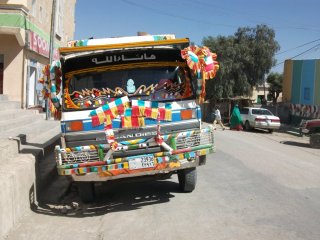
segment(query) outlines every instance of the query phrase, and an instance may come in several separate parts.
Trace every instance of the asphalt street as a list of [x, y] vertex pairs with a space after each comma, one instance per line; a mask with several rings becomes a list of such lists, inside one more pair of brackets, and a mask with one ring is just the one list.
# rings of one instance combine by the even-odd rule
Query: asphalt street
[[316, 240], [320, 239], [320, 149], [310, 149], [307, 137], [299, 137], [277, 132], [271, 134], [261, 131], [250, 132], [223, 130], [217, 129], [216, 134], [216, 153], [211, 155], [207, 159], [207, 164], [198, 168], [198, 180], [196, 189], [191, 193], [181, 193], [178, 189], [178, 181], [176, 175], [168, 180], [137, 183], [104, 184], [97, 186], [97, 199], [92, 204], [82, 204], [78, 197], [76, 188], [72, 187], [60, 204], [49, 204], [37, 209], [23, 220], [8, 236], [7, 240], [28, 239], [78, 239], [131, 239], [135, 240], [150, 239], [224, 239], [250, 239], [254, 240], [271, 239], [293, 239]]

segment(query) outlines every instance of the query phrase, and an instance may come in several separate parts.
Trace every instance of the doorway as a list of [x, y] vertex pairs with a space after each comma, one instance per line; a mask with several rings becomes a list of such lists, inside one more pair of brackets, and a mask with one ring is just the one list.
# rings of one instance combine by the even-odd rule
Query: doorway
[[3, 94], [3, 84], [4, 68], [4, 55], [0, 54], [0, 94]]
[[36, 84], [35, 86], [36, 82], [37, 75], [36, 77], [37, 71], [38, 70], [34, 67], [30, 67], [29, 83], [28, 88], [28, 99], [27, 103], [28, 107], [32, 107], [36, 105]]

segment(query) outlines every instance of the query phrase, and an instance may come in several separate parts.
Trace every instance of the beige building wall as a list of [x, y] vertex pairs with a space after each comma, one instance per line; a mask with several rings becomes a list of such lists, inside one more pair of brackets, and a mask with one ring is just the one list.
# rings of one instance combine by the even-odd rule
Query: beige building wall
[[[37, 85], [37, 81], [40, 77], [43, 66], [49, 63], [49, 55], [40, 52], [31, 47], [30, 32], [50, 47], [50, 38], [52, 7], [53, 0], [0, 0], [0, 17], [2, 16], [0, 23], [0, 54], [4, 56], [3, 94], [8, 95], [9, 100], [20, 101], [23, 108], [28, 107], [28, 93], [30, 96], [30, 92], [27, 87]], [[56, 30], [54, 47], [56, 50], [60, 47], [66, 47], [68, 41], [73, 40], [75, 29], [75, 8], [76, 0], [56, 0]], [[30, 71], [36, 71], [36, 79], [30, 77]], [[11, 19], [3, 16], [12, 16], [16, 19]], [[41, 94], [38, 88], [36, 94]]]
[[63, 0], [66, 2], [64, 3], [65, 9], [65, 15], [63, 24], [64, 34], [63, 38], [61, 40], [61, 47], [67, 47], [67, 45], [68, 41], [73, 40], [74, 40], [75, 26], [75, 8], [76, 0]]
[[22, 96], [23, 92], [21, 88], [21, 81], [24, 77], [24, 63], [23, 48], [19, 46], [17, 39], [14, 35], [1, 35], [0, 42], [0, 53], [4, 54], [4, 72], [3, 81], [4, 79], [3, 85], [5, 86], [3, 90], [5, 95], [6, 93], [9, 97], [9, 100], [20, 101]]
[[27, 6], [27, 4], [28, 0], [0, 0], [0, 4], [11, 4], [22, 5]]
[[29, 9], [29, 19], [30, 21], [38, 26], [45, 32], [49, 34], [50, 32], [51, 24], [52, 4], [53, 0], [47, 1], [49, 0], [35, 0], [34, 5], [32, 5], [33, 1], [34, 0], [25, 0], [27, 3], [26, 7]]
[[[55, 37], [56, 37], [55, 42], [59, 47], [63, 47], [67, 46], [67, 41], [73, 40], [75, 29], [75, 8], [76, 0], [56, 0], [56, 18], [55, 22], [56, 26], [56, 30], [58, 28], [59, 16], [62, 12], [62, 23], [63, 27], [60, 35], [57, 31]], [[36, 0], [34, 5], [32, 5], [33, 0], [27, 0], [28, 4], [26, 5], [29, 10], [29, 20], [38, 26], [48, 34], [50, 34], [51, 27], [51, 23], [52, 7], [53, 1], [43, 0]]]
[[[251, 100], [253, 100], [254, 103], [257, 103], [258, 97], [259, 96], [265, 96], [265, 100], [266, 98], [268, 101], [269, 88], [269, 86], [270, 88], [269, 83], [266, 83], [265, 86], [261, 85], [258, 85], [260, 86], [254, 88], [252, 93]], [[282, 93], [280, 93], [279, 98], [278, 96], [277, 102], [282, 102]]]
[[265, 99], [267, 99], [267, 94], [268, 96], [269, 90], [268, 92], [269, 84], [267, 83], [264, 85], [266, 86], [260, 85], [258, 87], [254, 87], [252, 92], [251, 101], [252, 99], [254, 103], [257, 103], [258, 101], [258, 96], [265, 96]]

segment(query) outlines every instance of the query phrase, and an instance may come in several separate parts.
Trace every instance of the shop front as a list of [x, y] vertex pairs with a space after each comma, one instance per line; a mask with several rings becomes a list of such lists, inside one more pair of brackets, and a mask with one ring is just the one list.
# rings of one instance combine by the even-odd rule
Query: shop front
[[[40, 36], [36, 33], [32, 31], [28, 31], [28, 39], [26, 59], [27, 63], [27, 78], [26, 107], [29, 108], [40, 108], [44, 109], [45, 105], [42, 92], [42, 86], [38, 81], [42, 76], [42, 71], [45, 65], [49, 63], [50, 50], [50, 44], [47, 40]], [[53, 59], [59, 59], [58, 51], [55, 49], [53, 54]]]

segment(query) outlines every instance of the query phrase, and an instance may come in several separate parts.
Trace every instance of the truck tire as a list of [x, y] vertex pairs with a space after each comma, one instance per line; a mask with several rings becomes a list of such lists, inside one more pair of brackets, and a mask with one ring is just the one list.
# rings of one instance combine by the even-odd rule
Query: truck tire
[[79, 196], [82, 201], [82, 202], [86, 203], [91, 202], [94, 200], [94, 183], [90, 182], [77, 182], [78, 192]]
[[197, 175], [196, 168], [191, 168], [187, 169], [179, 170], [178, 173], [179, 186], [182, 192], [192, 192], [195, 188], [197, 179]]
[[206, 163], [206, 155], [203, 155], [199, 157], [199, 165], [202, 166], [200, 165], [205, 165]]
[[320, 148], [320, 133], [314, 133], [310, 135], [310, 144], [312, 148]]

